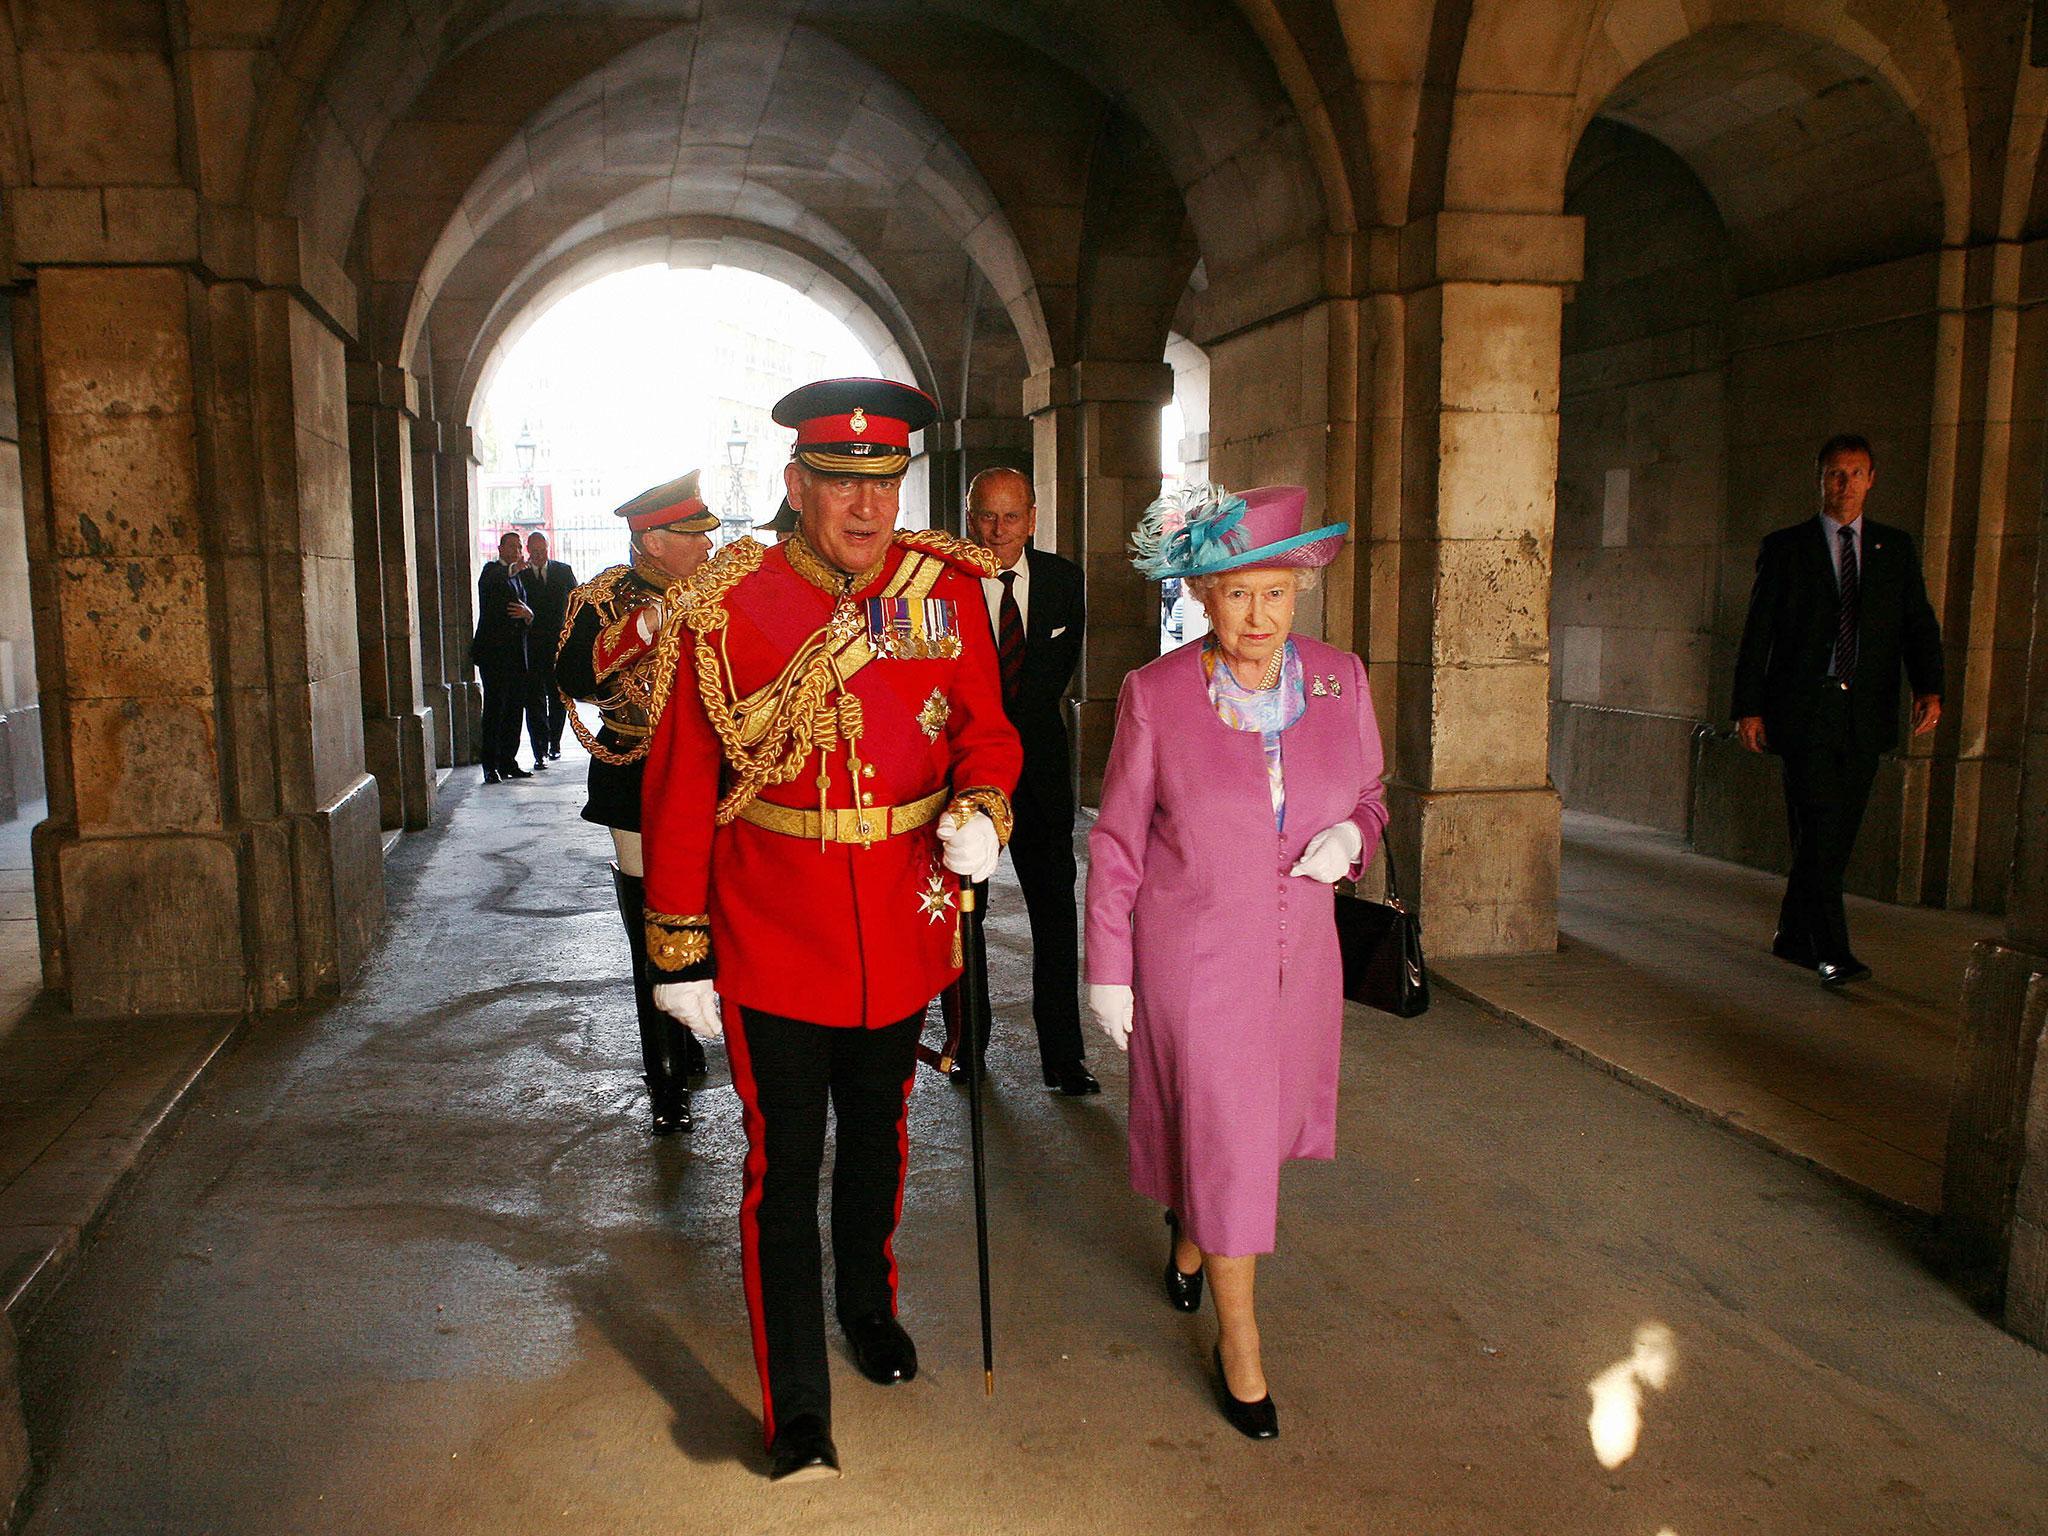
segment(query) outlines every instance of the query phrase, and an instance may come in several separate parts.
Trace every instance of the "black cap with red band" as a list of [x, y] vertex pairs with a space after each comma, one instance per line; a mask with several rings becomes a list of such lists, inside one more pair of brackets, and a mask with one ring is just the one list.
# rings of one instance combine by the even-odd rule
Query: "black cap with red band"
[[902, 474], [910, 463], [909, 435], [930, 425], [938, 416], [937, 402], [920, 389], [891, 380], [853, 378], [819, 381], [799, 387], [778, 401], [771, 412], [775, 423], [797, 430], [793, 456], [812, 470], [826, 474], [885, 478]]

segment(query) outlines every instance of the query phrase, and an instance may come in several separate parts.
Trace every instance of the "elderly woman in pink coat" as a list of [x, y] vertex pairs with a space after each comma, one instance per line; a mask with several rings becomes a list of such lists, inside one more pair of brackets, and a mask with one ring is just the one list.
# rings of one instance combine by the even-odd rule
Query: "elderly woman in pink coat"
[[1140, 571], [1154, 579], [1181, 576], [1206, 609], [1213, 631], [1126, 676], [1091, 847], [1086, 909], [1088, 1000], [1098, 1023], [1130, 1057], [1129, 1169], [1135, 1190], [1165, 1205], [1173, 1237], [1163, 1277], [1169, 1300], [1183, 1311], [1198, 1311], [1205, 1274], [1221, 1326], [1215, 1356], [1217, 1402], [1229, 1423], [1253, 1438], [1277, 1437], [1279, 1423], [1263, 1370], [1254, 1299], [1255, 1256], [1274, 1250], [1280, 1168], [1290, 1158], [1332, 1158], [1343, 1002], [1331, 885], [1369, 863], [1385, 826], [1381, 746], [1363, 663], [1353, 654], [1291, 632], [1298, 594], [1339, 551], [1346, 524], [1304, 531], [1305, 489], [1273, 486], [1235, 495], [1199, 486], [1153, 504], [1132, 543]]

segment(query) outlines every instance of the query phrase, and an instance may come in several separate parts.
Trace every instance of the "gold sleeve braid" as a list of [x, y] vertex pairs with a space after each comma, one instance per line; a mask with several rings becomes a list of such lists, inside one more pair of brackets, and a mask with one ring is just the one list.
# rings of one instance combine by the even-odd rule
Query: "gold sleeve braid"
[[654, 968], [665, 973], [674, 973], [705, 961], [710, 953], [709, 915], [684, 916], [650, 911], [644, 913], [648, 958]]
[[995, 827], [1000, 843], [1005, 846], [1009, 843], [1014, 825], [1013, 812], [1009, 797], [993, 786], [976, 786], [959, 791], [952, 799], [945, 814], [959, 824], [976, 812], [987, 815]]

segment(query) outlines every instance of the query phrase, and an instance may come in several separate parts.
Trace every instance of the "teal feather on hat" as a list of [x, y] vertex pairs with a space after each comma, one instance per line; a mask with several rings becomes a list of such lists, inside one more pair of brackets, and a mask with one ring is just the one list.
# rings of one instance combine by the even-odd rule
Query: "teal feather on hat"
[[1240, 527], [1248, 507], [1244, 499], [1212, 483], [1190, 483], [1167, 492], [1147, 507], [1128, 543], [1135, 568], [1149, 579], [1158, 580], [1197, 570], [1229, 554], [1239, 553], [1249, 546], [1247, 536]]

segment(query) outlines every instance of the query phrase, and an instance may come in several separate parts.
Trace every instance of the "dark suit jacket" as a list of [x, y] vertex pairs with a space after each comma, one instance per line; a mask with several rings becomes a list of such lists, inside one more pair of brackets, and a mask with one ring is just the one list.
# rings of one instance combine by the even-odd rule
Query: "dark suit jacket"
[[1057, 555], [1028, 547], [1025, 553], [1030, 581], [1023, 673], [1012, 717], [1025, 749], [1019, 788], [1027, 786], [1040, 804], [1056, 808], [1071, 803], [1071, 771], [1063, 697], [1074, 676], [1081, 649], [1085, 619], [1084, 580], [1082, 567]]
[[550, 559], [544, 578], [529, 568], [519, 575], [528, 605], [535, 611], [529, 633], [529, 664], [536, 668], [552, 667], [559, 646], [568, 600], [577, 583], [572, 568], [562, 561]]
[[508, 573], [502, 562], [490, 561], [479, 576], [477, 602], [477, 627], [472, 641], [471, 660], [478, 667], [515, 667], [524, 670], [527, 658], [526, 641], [529, 624], [507, 614], [507, 605], [514, 600], [531, 603], [522, 583]]
[[[1809, 732], [1813, 702], [1827, 677], [1839, 621], [1839, 599], [1827, 537], [1816, 516], [1768, 535], [1761, 546], [1735, 673], [1733, 715], [1763, 717], [1767, 743], [1774, 752], [1797, 750]], [[1915, 696], [1943, 691], [1943, 657], [1938, 625], [1927, 597], [1915, 547], [1908, 533], [1865, 517], [1860, 562], [1858, 660], [1848, 699], [1857, 747], [1875, 754], [1892, 748], [1899, 736], [1899, 680], [1902, 666]]]

